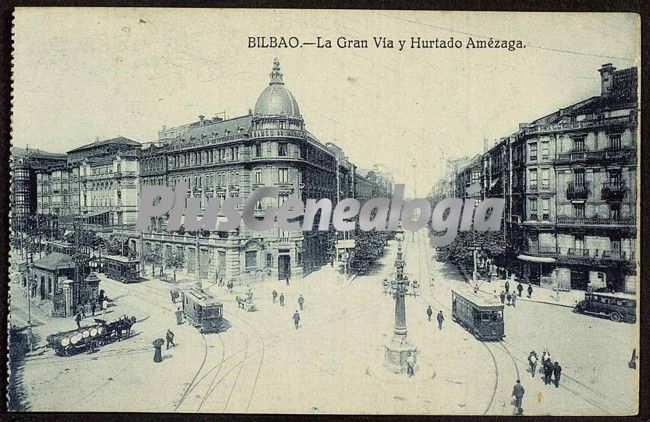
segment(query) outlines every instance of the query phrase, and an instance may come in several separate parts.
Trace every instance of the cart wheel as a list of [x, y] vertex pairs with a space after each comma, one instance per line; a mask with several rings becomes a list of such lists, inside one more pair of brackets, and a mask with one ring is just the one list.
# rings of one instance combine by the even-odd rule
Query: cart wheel
[[635, 323], [636, 321], [636, 316], [634, 315], [628, 315], [626, 319], [627, 321], [627, 322], [631, 323]]
[[617, 312], [613, 312], [610, 314], [610, 318], [612, 321], [619, 322], [621, 321], [621, 315]]

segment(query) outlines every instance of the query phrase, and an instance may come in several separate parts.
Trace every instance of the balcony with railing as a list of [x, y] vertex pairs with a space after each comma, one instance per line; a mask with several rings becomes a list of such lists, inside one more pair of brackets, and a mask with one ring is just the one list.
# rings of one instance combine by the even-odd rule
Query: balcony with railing
[[611, 201], [621, 201], [625, 196], [627, 189], [625, 182], [621, 180], [622, 181], [616, 181], [604, 183], [601, 190], [601, 199]]
[[590, 191], [588, 182], [582, 182], [578, 183], [574, 182], [569, 182], [566, 193], [567, 199], [572, 200], [583, 200], [587, 199]]
[[634, 160], [635, 156], [635, 149], [627, 147], [626, 148], [608, 149], [593, 151], [582, 150], [578, 151], [573, 151], [565, 153], [559, 153], [555, 161], [558, 164], [577, 162], [602, 161], [609, 160]]
[[635, 227], [636, 223], [636, 217], [632, 216], [613, 218], [592, 217], [590, 218], [584, 217], [562, 216], [557, 216], [557, 225], [576, 226], [600, 226], [623, 227]]

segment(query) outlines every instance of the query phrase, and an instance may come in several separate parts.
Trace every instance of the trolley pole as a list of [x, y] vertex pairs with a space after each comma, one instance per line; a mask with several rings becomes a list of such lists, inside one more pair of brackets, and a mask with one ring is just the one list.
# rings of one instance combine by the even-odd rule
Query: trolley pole
[[195, 255], [196, 269], [195, 267], [196, 275], [196, 287], [200, 290], [202, 290], [202, 282], [200, 272], [200, 255], [199, 238], [199, 234], [198, 229], [196, 233], [195, 244]]

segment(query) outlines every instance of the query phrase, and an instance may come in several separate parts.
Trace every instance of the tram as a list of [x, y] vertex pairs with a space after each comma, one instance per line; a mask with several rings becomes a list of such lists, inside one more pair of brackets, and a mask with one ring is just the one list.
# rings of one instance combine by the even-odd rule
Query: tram
[[207, 292], [194, 288], [185, 290], [179, 289], [182, 305], [182, 309], [187, 320], [202, 333], [215, 333], [221, 330], [223, 317], [223, 304], [217, 300]]
[[141, 281], [139, 273], [140, 265], [140, 261], [136, 259], [131, 259], [126, 257], [110, 255], [103, 257], [103, 267], [104, 273], [110, 278], [125, 283], [132, 283]]
[[477, 292], [452, 290], [452, 320], [458, 323], [480, 340], [495, 340], [500, 341], [505, 336], [504, 331], [504, 306], [498, 299], [484, 292]]

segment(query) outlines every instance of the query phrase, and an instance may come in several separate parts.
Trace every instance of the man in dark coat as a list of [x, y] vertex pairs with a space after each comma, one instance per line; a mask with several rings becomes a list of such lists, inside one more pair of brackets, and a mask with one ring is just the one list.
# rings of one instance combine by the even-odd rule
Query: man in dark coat
[[442, 328], [442, 326], [444, 319], [444, 318], [442, 310], [440, 310], [437, 316], [438, 326], [439, 324], [439, 330], [443, 329]]
[[431, 319], [433, 312], [431, 306], [428, 306], [427, 310], [426, 311], [426, 312], [428, 316], [428, 321], [431, 321]]
[[506, 293], [502, 290], [499, 296], [502, 304], [504, 304], [505, 303]]
[[553, 365], [550, 361], [550, 359], [547, 359], [544, 363], [543, 369], [544, 371], [544, 379], [545, 385], [547, 385], [551, 383], [551, 379], [553, 371]]
[[529, 283], [527, 288], [528, 298], [531, 298], [533, 291], [532, 285]]
[[284, 307], [284, 294], [282, 293], [280, 293], [279, 300], [280, 306]]
[[553, 381], [556, 387], [556, 388], [560, 386], [559, 385], [561, 374], [562, 368], [557, 361], [556, 361], [553, 366], [553, 371], [554, 379]]
[[521, 283], [522, 282], [519, 282], [517, 288], [519, 298], [520, 297], [522, 296], [523, 288], [523, 287]]
[[290, 282], [290, 275], [287, 271], [286, 278], [286, 285], [289, 286]]
[[504, 286], [506, 294], [509, 292], [509, 283], [510, 282], [506, 281]]
[[92, 316], [96, 315], [95, 314], [96, 308], [96, 302], [94, 301], [93, 300], [91, 304], [91, 308]]
[[76, 323], [79, 329], [80, 327], [81, 329], [80, 322], [82, 318], [81, 315], [80, 311], [79, 314], [78, 312], [75, 318]]
[[170, 347], [175, 347], [174, 340], [173, 342], [174, 336], [174, 334], [169, 328], [166, 333], [166, 342], [167, 340], [166, 348], [169, 349]]
[[517, 414], [521, 414], [523, 413], [522, 404], [523, 398], [525, 391], [524, 387], [521, 385], [520, 380], [517, 380], [515, 385], [513, 389], [512, 396], [516, 397], [515, 398], [515, 404], [516, 412]]
[[293, 316], [294, 324], [296, 329], [300, 328], [299, 327], [300, 316], [298, 312], [298, 310], [296, 310]]
[[272, 292], [272, 297], [273, 303], [276, 303], [277, 298], [278, 294], [276, 290], [274, 289]]

